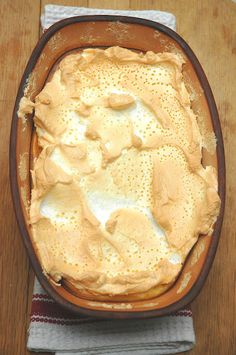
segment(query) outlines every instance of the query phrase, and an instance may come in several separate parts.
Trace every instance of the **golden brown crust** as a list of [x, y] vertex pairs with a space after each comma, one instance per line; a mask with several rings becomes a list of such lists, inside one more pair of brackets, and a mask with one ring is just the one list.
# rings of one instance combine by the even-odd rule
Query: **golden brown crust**
[[156, 297], [168, 290], [172, 285], [174, 281], [173, 282], [168, 284], [169, 285], [159, 285], [147, 291], [138, 293], [134, 293], [125, 295], [124, 294], [120, 295], [112, 295], [100, 294], [89, 292], [89, 290], [82, 289], [78, 289], [78, 287], [74, 286], [73, 283], [66, 279], [63, 279], [62, 284], [65, 288], [77, 297], [86, 299], [99, 301], [116, 302], [125, 302], [138, 301], [155, 298]]

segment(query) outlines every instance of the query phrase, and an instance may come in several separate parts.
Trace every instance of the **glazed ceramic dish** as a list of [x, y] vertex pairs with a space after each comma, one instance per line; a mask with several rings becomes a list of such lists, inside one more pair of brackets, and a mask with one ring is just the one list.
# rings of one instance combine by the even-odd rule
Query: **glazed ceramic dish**
[[[225, 173], [223, 143], [217, 110], [212, 93], [204, 73], [197, 59], [187, 44], [176, 33], [164, 26], [150, 21], [130, 17], [110, 16], [84, 16], [67, 19], [55, 24], [43, 35], [32, 54], [25, 71], [20, 85], [13, 114], [10, 149], [10, 166], [12, 195], [17, 219], [21, 233], [33, 267], [39, 280], [44, 288], [57, 302], [71, 311], [92, 316], [116, 318], [138, 318], [164, 315], [177, 310], [189, 303], [196, 297], [203, 285], [212, 264], [219, 238], [223, 217], [225, 194]], [[86, 48], [104, 48], [113, 46], [118, 46], [142, 52], [152, 51], [156, 53], [165, 52], [170, 52], [181, 55], [185, 62], [183, 69], [183, 80], [192, 100], [192, 110], [201, 118], [198, 123], [205, 138], [206, 147], [212, 139], [212, 132], [215, 133], [217, 144], [216, 149], [203, 149], [202, 156], [202, 166], [210, 165], [214, 166], [218, 173], [218, 193], [221, 200], [221, 206], [219, 215], [214, 227], [212, 235], [200, 236], [187, 258], [179, 276], [176, 281], [167, 291], [160, 295], [150, 299], [123, 302], [86, 299], [81, 297], [75, 288], [68, 286], [67, 282], [62, 281], [62, 285], [58, 286], [49, 278], [44, 275], [36, 253], [29, 223], [29, 209], [31, 185], [30, 169], [33, 165], [33, 161], [38, 155], [39, 150], [31, 116], [22, 119], [18, 117], [19, 102], [24, 95], [32, 101], [40, 92], [59, 61], [66, 54]]]

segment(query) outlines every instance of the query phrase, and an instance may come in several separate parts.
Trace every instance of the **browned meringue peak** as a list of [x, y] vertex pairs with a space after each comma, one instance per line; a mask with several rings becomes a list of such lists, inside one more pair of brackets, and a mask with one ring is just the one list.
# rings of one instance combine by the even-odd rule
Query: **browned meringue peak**
[[[220, 204], [220, 200], [216, 191], [217, 187], [215, 176], [215, 171], [209, 167], [205, 169], [202, 167], [198, 172], [193, 173], [181, 148], [166, 145], [160, 148], [154, 158], [153, 181], [153, 192], [154, 206], [153, 213], [159, 223], [164, 230], [169, 244], [180, 251], [190, 240], [194, 243], [199, 234], [204, 234], [209, 232], [216, 219]], [[207, 179], [203, 178], [207, 175]]]
[[108, 98], [108, 106], [114, 109], [118, 110], [126, 108], [131, 105], [135, 101], [133, 97], [131, 95], [127, 94], [123, 94], [111, 93]]
[[79, 53], [67, 55], [60, 63], [49, 81], [34, 102], [22, 101], [20, 112], [35, 107], [35, 123], [39, 144], [43, 148], [32, 171], [33, 185], [30, 213], [33, 235], [44, 271], [57, 281], [63, 278], [70, 280], [77, 288], [93, 294], [122, 295], [133, 293], [141, 293], [162, 285], [168, 286], [175, 280], [189, 251], [200, 233], [207, 234], [211, 232], [219, 210], [220, 201], [217, 192], [217, 179], [215, 170], [211, 167], [203, 168], [201, 164], [202, 139], [196, 118], [191, 108], [190, 98], [183, 81], [182, 72], [183, 59], [172, 53], [151, 53], [142, 54], [118, 47], [112, 47], [105, 50], [97, 49], [87, 49]]
[[35, 105], [34, 104], [31, 100], [26, 97], [23, 97], [20, 102], [18, 112], [18, 117], [24, 119], [25, 117], [25, 115], [30, 114], [32, 113]]

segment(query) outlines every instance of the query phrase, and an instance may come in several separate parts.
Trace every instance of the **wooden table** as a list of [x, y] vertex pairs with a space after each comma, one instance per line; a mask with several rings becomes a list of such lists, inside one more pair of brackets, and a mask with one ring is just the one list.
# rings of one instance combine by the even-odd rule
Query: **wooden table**
[[144, 0], [122, 0], [116, 1], [106, 0], [102, 1], [90, 0], [47, 1], [43, 0], [21, 0], [9, 1], [1, 0], [0, 5], [0, 76], [1, 80], [0, 91], [0, 161], [1, 173], [0, 216], [1, 220], [0, 267], [0, 282], [2, 289], [0, 296], [0, 355], [16, 355], [33, 354], [26, 351], [26, 339], [31, 300], [33, 280], [33, 274], [17, 228], [11, 200], [8, 171], [8, 145], [12, 110], [19, 82], [28, 58], [40, 35], [40, 15], [46, 3], [53, 3], [80, 6], [128, 9], [156, 9], [169, 11], [175, 14], [177, 19], [177, 31], [190, 45], [198, 57], [207, 75], [213, 91], [219, 111], [224, 137], [227, 168], [227, 199], [224, 226], [216, 258], [209, 277], [203, 290], [197, 299], [192, 303], [197, 342], [195, 349], [190, 351], [190, 355], [231, 355], [236, 354], [236, 343], [235, 282], [236, 278], [235, 267], [236, 245], [236, 236], [234, 223], [236, 219], [236, 104], [236, 4], [229, 0], [175, 0]]

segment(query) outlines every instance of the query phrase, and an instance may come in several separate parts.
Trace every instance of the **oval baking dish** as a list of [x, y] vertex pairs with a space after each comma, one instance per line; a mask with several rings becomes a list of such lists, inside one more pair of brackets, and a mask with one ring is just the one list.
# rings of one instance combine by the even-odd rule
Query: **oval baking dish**
[[[43, 287], [54, 300], [71, 311], [91, 316], [113, 318], [139, 318], [161, 316], [174, 312], [188, 304], [195, 298], [203, 286], [212, 264], [219, 240], [224, 211], [225, 195], [225, 165], [222, 135], [216, 105], [209, 85], [205, 75], [195, 55], [183, 39], [173, 31], [163, 25], [150, 21], [131, 17], [111, 16], [81, 16], [63, 20], [57, 23], [44, 33], [34, 50], [30, 58], [22, 78], [18, 92], [13, 113], [10, 146], [10, 175], [12, 195], [16, 216], [21, 234], [35, 273]], [[214, 227], [212, 235], [201, 236], [190, 252], [179, 276], [174, 284], [168, 291], [153, 299], [125, 303], [115, 302], [93, 301], [81, 298], [63, 284], [59, 288], [44, 275], [32, 241], [28, 214], [31, 186], [30, 167], [35, 155], [35, 139], [32, 115], [22, 119], [17, 114], [21, 98], [25, 96], [33, 100], [42, 89], [56, 62], [64, 55], [73, 50], [78, 50], [89, 47], [108, 47], [111, 46], [119, 46], [140, 51], [169, 52], [180, 53], [185, 59], [183, 74], [185, 84], [192, 98], [192, 109], [201, 119], [201, 128], [206, 134], [214, 131], [217, 143], [215, 151], [203, 148], [203, 165], [213, 165], [218, 171], [218, 191], [221, 201], [220, 213]]]

